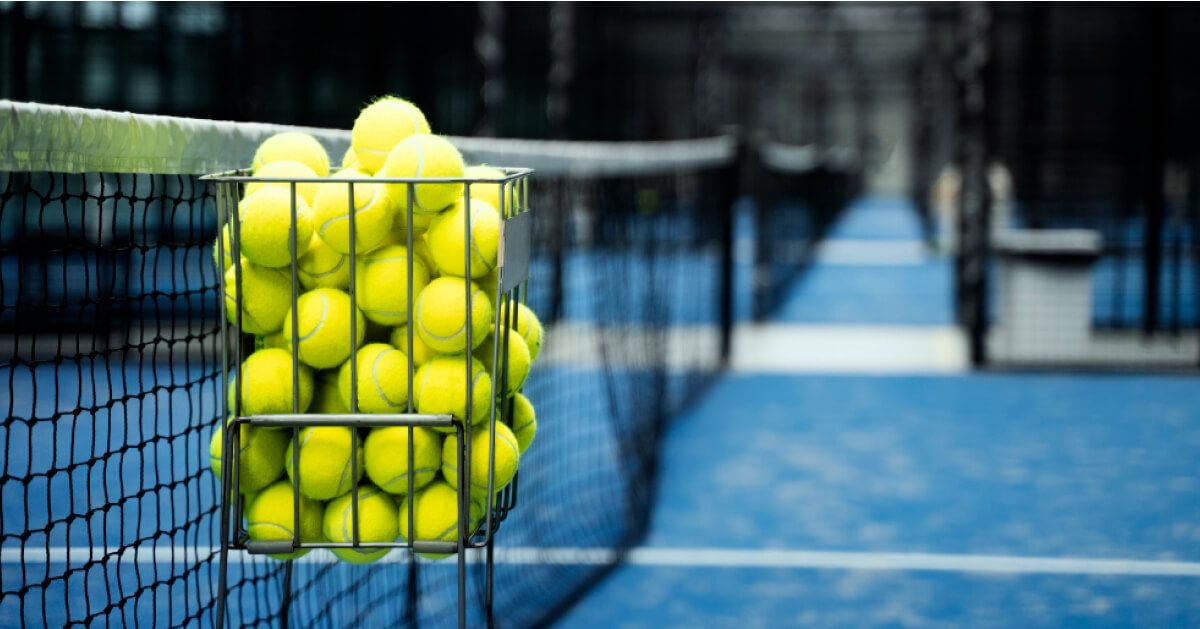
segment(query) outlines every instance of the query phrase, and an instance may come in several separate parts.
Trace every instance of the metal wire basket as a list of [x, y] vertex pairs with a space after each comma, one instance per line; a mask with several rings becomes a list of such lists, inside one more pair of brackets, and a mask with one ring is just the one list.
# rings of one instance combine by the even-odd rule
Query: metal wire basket
[[[490, 621], [493, 586], [493, 544], [497, 530], [517, 501], [518, 477], [497, 494], [495, 490], [495, 424], [499, 421], [512, 425], [513, 397], [508, 391], [508, 338], [518, 326], [518, 309], [512, 306], [524, 299], [528, 274], [531, 236], [528, 184], [532, 169], [498, 168], [505, 175], [501, 179], [453, 178], [324, 177], [320, 178], [256, 177], [247, 170], [235, 170], [201, 177], [214, 186], [221, 225], [230, 224], [229, 254], [233, 262], [241, 260], [239, 204], [248, 183], [286, 184], [290, 192], [291, 311], [295, 314], [300, 291], [297, 267], [297, 184], [346, 185], [348, 189], [349, 293], [352, 314], [357, 309], [355, 184], [397, 184], [407, 186], [407, 225], [413, 225], [417, 184], [457, 184], [463, 186], [465, 276], [470, 277], [474, 247], [470, 207], [472, 186], [498, 186], [501, 217], [493, 329], [503, 336], [493, 343], [490, 372], [495, 378], [486, 425], [489, 431], [487, 496], [496, 497], [479, 524], [472, 527], [470, 474], [472, 457], [470, 436], [477, 419], [471, 416], [474, 387], [470, 349], [473, 345], [471, 324], [466, 325], [467, 369], [465, 418], [417, 413], [412, 395], [415, 366], [412, 359], [413, 337], [413, 229], [407, 230], [407, 310], [410, 316], [406, 349], [408, 397], [406, 413], [368, 414], [358, 412], [357, 317], [350, 316], [350, 414], [302, 414], [300, 401], [299, 316], [291, 318], [292, 414], [243, 415], [243, 385], [236, 386], [232, 404], [224, 392], [229, 390], [230, 371], [240, 384], [248, 340], [243, 328], [242, 264], [233, 263], [237, 311], [231, 324], [222, 298], [222, 406], [228, 420], [222, 430], [221, 525], [218, 626], [224, 623], [229, 550], [241, 550], [253, 554], [285, 554], [309, 548], [406, 549], [411, 562], [413, 553], [457, 554], [458, 625], [466, 623], [466, 550], [485, 549], [485, 612]], [[343, 426], [351, 428], [351, 477], [359, 478], [359, 455], [363, 439], [357, 429], [384, 427], [408, 427], [408, 496], [414, 496], [414, 428], [421, 427], [452, 429], [457, 439], [458, 534], [456, 541], [410, 540], [379, 542], [362, 542], [359, 529], [359, 499], [357, 485], [350, 490], [352, 529], [350, 542], [300, 540], [300, 429], [318, 426]], [[252, 540], [243, 524], [244, 502], [240, 493], [233, 493], [239, 482], [240, 452], [241, 426], [292, 429], [293, 538], [279, 541]], [[416, 537], [414, 500], [409, 500], [406, 514], [410, 539]], [[225, 268], [224, 230], [219, 228], [217, 250], [221, 269]], [[465, 296], [467, 313], [472, 312], [473, 289], [468, 281]], [[227, 290], [225, 273], [219, 273], [223, 295]], [[290, 577], [291, 561], [285, 569]]]

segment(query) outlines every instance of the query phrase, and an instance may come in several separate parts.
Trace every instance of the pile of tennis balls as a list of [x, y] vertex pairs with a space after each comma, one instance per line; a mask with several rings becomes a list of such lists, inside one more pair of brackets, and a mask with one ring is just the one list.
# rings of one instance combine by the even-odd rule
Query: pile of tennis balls
[[[413, 224], [408, 224], [409, 186], [379, 182], [378, 177], [463, 177], [498, 180], [504, 173], [488, 166], [466, 166], [459, 151], [446, 139], [432, 134], [423, 112], [406, 100], [387, 96], [363, 108], [353, 127], [351, 146], [333, 175], [326, 151], [314, 137], [300, 132], [282, 132], [263, 141], [252, 161], [255, 176], [294, 178], [353, 178], [354, 231], [349, 226], [350, 183], [248, 183], [238, 207], [241, 296], [238, 300], [229, 224], [223, 226], [224, 251], [214, 250], [218, 266], [224, 263], [227, 319], [234, 326], [240, 311], [242, 332], [257, 336], [256, 349], [241, 365], [240, 416], [293, 413], [292, 321], [298, 317], [299, 413], [347, 414], [351, 406], [351, 361], [357, 365], [357, 413], [405, 413], [410, 397], [418, 413], [471, 417], [471, 522], [478, 524], [486, 513], [491, 431], [487, 426], [492, 402], [511, 414], [495, 426], [494, 491], [510, 483], [537, 430], [535, 407], [520, 391], [541, 349], [544, 331], [536, 315], [525, 304], [516, 305], [516, 327], [507, 334], [494, 329], [501, 186], [477, 184], [470, 187], [471, 242], [464, 242], [466, 205], [461, 184], [418, 184], [413, 188]], [[360, 542], [405, 540], [452, 541], [457, 540], [457, 438], [451, 429], [412, 428], [413, 461], [409, 462], [409, 427], [360, 429], [357, 467], [350, 462], [355, 428], [322, 425], [299, 430], [299, 536], [302, 541], [352, 541], [352, 493], [358, 493]], [[241, 426], [238, 489], [242, 495], [248, 535], [255, 540], [293, 539], [293, 430]], [[495, 338], [508, 339], [507, 389], [495, 391], [500, 381], [492, 372]], [[290, 227], [293, 193], [296, 206], [297, 277], [301, 291], [293, 313]], [[370, 563], [387, 554], [387, 549], [339, 548], [332, 551], [345, 562]], [[351, 357], [350, 259], [352, 244], [355, 257], [355, 328], [357, 353]], [[218, 426], [209, 445], [213, 472], [221, 474], [222, 431]], [[237, 377], [230, 375], [229, 405], [235, 413]], [[410, 271], [414, 301], [410, 314], [407, 295]], [[414, 532], [408, 530], [409, 501], [414, 508]], [[411, 392], [407, 383], [410, 362], [415, 370]], [[473, 384], [471, 400], [467, 399], [468, 368]], [[303, 554], [305, 549], [275, 558], [286, 560]]]

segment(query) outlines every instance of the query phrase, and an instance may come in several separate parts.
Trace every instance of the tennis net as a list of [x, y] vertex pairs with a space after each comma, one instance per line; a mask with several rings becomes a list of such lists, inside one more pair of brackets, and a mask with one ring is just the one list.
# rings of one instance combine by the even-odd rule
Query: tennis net
[[[215, 622], [219, 549], [219, 484], [209, 469], [208, 440], [220, 417], [220, 284], [211, 254], [218, 219], [213, 193], [198, 176], [247, 164], [257, 143], [281, 127], [122, 114], [0, 101], [0, 371], [11, 391], [1, 429], [0, 618], [30, 625], [208, 626]], [[469, 161], [539, 169], [529, 190], [536, 223], [527, 302], [546, 323], [548, 339], [524, 391], [539, 409], [538, 445], [521, 464], [519, 502], [497, 537], [494, 616], [502, 626], [547, 624], [644, 534], [654, 493], [658, 442], [665, 426], [720, 371], [732, 324], [732, 214], [739, 154], [731, 138], [636, 144], [565, 143], [453, 138]], [[326, 552], [315, 552], [289, 564], [232, 552], [226, 619], [236, 626], [344, 626], [361, 622], [436, 626], [456, 617], [455, 566], [393, 555], [367, 568], [338, 563]], [[470, 558], [469, 624], [482, 624], [485, 603], [481, 557]], [[346, 131], [310, 130], [336, 156], [348, 145]], [[604, 561], [562, 560], [562, 549]]]

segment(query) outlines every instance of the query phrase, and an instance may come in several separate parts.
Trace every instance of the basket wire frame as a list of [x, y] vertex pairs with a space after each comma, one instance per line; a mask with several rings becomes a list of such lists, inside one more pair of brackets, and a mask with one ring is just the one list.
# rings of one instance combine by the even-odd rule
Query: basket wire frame
[[[495, 490], [495, 425], [498, 419], [511, 425], [514, 400], [508, 389], [508, 349], [510, 336], [520, 323], [516, 305], [524, 298], [526, 278], [505, 278], [504, 253], [496, 265], [497, 281], [493, 299], [492, 392], [488, 409], [488, 477], [483, 520], [471, 527], [471, 478], [474, 385], [472, 351], [473, 280], [465, 282], [466, 399], [464, 418], [416, 413], [413, 397], [414, 363], [413, 229], [416, 186], [423, 184], [459, 184], [463, 186], [464, 219], [464, 276], [471, 279], [472, 251], [471, 185], [498, 185], [502, 226], [500, 248], [504, 252], [503, 223], [530, 210], [528, 187], [532, 169], [507, 168], [502, 179], [349, 177], [303, 178], [257, 177], [243, 169], [201, 177], [215, 186], [220, 225], [230, 224], [229, 255], [232, 263], [236, 312], [230, 327], [225, 268], [225, 229], [217, 229], [222, 294], [220, 309], [225, 324], [222, 348], [221, 406], [226, 420], [222, 426], [221, 535], [217, 627], [225, 626], [229, 550], [243, 550], [253, 554], [285, 554], [315, 548], [408, 549], [410, 553], [456, 554], [457, 562], [458, 625], [466, 626], [466, 549], [485, 549], [484, 614], [488, 625], [492, 626], [494, 536], [510, 510], [516, 506], [519, 473], [499, 494]], [[350, 413], [337, 415], [307, 414], [300, 410], [299, 316], [290, 317], [292, 376], [292, 414], [246, 416], [243, 412], [243, 368], [245, 350], [239, 204], [248, 183], [287, 184], [290, 200], [289, 251], [290, 255], [291, 313], [297, 313], [300, 288], [297, 266], [297, 184], [347, 185], [348, 197], [350, 333]], [[406, 343], [407, 412], [398, 414], [366, 414], [358, 413], [357, 268], [355, 184], [404, 185], [407, 189], [407, 268], [406, 305], [409, 318]], [[395, 426], [408, 428], [407, 513], [407, 541], [363, 542], [360, 537], [358, 480], [351, 490], [351, 542], [300, 540], [300, 429], [319, 426], [345, 426], [351, 428], [351, 478], [359, 479], [360, 429]], [[240, 454], [241, 426], [291, 428], [293, 508], [292, 539], [279, 541], [251, 540], [241, 521], [245, 506], [239, 487]], [[457, 438], [457, 541], [416, 540], [414, 509], [414, 431], [416, 427], [452, 428]], [[279, 623], [287, 627], [293, 565], [289, 560], [284, 569], [284, 591]], [[231, 357], [236, 385], [230, 410], [228, 395]], [[408, 555], [410, 570], [415, 570], [415, 556]]]

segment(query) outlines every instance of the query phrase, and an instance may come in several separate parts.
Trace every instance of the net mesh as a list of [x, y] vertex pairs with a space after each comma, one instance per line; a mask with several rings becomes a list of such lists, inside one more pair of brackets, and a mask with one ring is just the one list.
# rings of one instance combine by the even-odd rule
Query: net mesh
[[757, 194], [754, 217], [755, 233], [753, 316], [759, 320], [767, 318], [776, 312], [784, 302], [796, 280], [807, 266], [814, 252], [813, 248], [823, 237], [849, 200], [855, 185], [854, 170], [851, 163], [840, 163], [823, 155], [813, 145], [797, 146], [766, 144], [759, 148], [751, 176], [752, 188]]
[[[0, 494], [5, 504], [0, 532], [0, 619], [32, 625], [208, 626], [214, 624], [219, 570], [219, 483], [209, 470], [208, 440], [220, 417], [219, 283], [211, 253], [216, 231], [215, 201], [197, 175], [36, 172], [7, 168], [0, 175], [0, 325], [3, 329], [3, 374], [11, 392], [1, 430]], [[605, 572], [607, 562], [530, 562], [531, 549], [578, 548], [614, 560], [644, 533], [653, 494], [658, 440], [667, 421], [697, 395], [720, 368], [730, 264], [728, 170], [734, 155], [709, 141], [668, 147], [543, 146], [564, 167], [535, 175], [530, 191], [536, 222], [528, 301], [547, 326], [545, 348], [524, 391], [538, 408], [539, 434], [519, 474], [519, 502], [497, 535], [494, 612], [499, 625], [520, 626], [546, 623]], [[227, 589], [228, 621], [236, 626], [341, 626], [363, 622], [450, 625], [458, 607], [453, 563], [411, 562], [399, 551], [380, 564], [359, 568], [338, 563], [321, 550], [288, 565], [240, 553], [230, 555]], [[469, 563], [468, 624], [481, 624], [485, 608], [482, 553]], [[505, 146], [464, 144], [464, 151], [501, 164]], [[528, 145], [512, 144], [513, 166], [527, 158]], [[653, 163], [655, 155], [671, 154], [673, 161]]]

